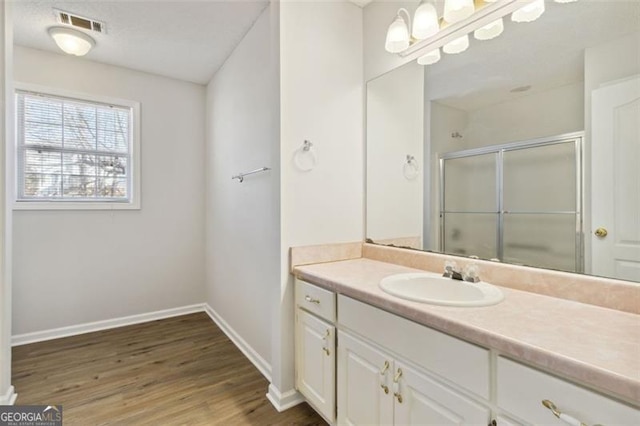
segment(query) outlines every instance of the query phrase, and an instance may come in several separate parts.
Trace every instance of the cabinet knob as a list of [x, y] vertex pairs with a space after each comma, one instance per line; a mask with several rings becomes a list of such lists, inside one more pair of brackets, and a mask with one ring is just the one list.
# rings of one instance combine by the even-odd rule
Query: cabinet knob
[[389, 393], [389, 389], [387, 385], [381, 384], [381, 389], [383, 389], [384, 393], [387, 394]]
[[330, 350], [328, 348], [324, 347], [322, 349], [326, 354], [328, 357], [330, 354]]

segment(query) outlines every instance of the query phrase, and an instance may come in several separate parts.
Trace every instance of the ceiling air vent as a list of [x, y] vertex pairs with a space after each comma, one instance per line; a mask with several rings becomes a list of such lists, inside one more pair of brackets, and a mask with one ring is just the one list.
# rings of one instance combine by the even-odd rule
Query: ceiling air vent
[[102, 22], [63, 11], [54, 9], [54, 12], [57, 18], [57, 20], [60, 24], [69, 25], [78, 28], [95, 31], [101, 33], [105, 33], [106, 29], [105, 24]]

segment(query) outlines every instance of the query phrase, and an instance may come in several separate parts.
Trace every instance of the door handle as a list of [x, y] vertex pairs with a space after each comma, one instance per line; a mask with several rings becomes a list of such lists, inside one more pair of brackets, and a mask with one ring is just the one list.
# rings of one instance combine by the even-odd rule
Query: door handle
[[598, 227], [594, 233], [597, 237], [602, 238], [606, 237], [608, 234], [608, 232], [606, 228]]

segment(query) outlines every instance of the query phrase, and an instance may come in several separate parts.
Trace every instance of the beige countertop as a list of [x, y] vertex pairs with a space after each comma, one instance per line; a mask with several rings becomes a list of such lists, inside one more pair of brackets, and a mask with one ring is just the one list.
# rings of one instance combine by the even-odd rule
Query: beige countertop
[[468, 308], [436, 306], [404, 300], [385, 293], [378, 286], [381, 279], [392, 274], [425, 271], [364, 258], [294, 267], [294, 274], [302, 279], [468, 341], [496, 350], [500, 353], [552, 372], [640, 406], [640, 315], [633, 314], [567, 300], [501, 287], [506, 299], [495, 306]]

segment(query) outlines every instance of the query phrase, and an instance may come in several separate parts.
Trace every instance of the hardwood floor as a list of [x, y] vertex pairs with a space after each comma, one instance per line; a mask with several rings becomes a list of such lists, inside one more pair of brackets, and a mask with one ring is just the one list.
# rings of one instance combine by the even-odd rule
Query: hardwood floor
[[64, 425], [321, 425], [327, 424], [305, 403], [279, 414], [265, 397], [268, 382], [250, 362], [203, 312], [169, 319], [16, 347], [13, 348], [13, 383], [18, 393], [17, 404], [62, 404]]

